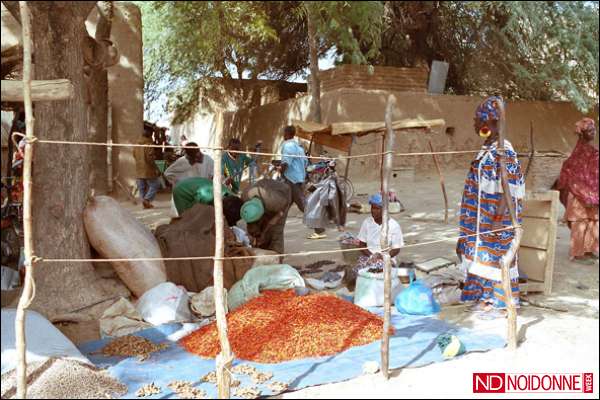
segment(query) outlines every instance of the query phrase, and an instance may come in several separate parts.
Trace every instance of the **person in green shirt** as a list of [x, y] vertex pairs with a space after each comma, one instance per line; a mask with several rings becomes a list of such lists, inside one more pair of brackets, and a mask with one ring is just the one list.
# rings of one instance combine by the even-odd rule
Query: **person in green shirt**
[[[175, 207], [179, 216], [181, 216], [183, 212], [198, 203], [208, 204], [212, 204], [214, 199], [213, 186], [212, 180], [200, 177], [191, 177], [180, 180], [175, 186], [172, 193]], [[223, 186], [223, 197], [233, 195], [227, 187]]]
[[240, 140], [236, 138], [232, 138], [229, 142], [227, 150], [223, 155], [222, 160], [222, 165], [223, 175], [225, 178], [225, 185], [230, 188], [234, 194], [239, 194], [240, 185], [244, 169], [249, 166], [253, 161], [254, 159], [245, 154], [237, 153], [231, 153], [230, 151], [241, 151], [241, 144]]

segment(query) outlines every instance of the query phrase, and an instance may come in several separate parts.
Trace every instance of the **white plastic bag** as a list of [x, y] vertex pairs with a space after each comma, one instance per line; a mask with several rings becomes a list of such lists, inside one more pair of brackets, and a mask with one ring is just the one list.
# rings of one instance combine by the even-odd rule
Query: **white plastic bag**
[[187, 291], [182, 287], [169, 282], [165, 282], [158, 285], [145, 293], [139, 300], [136, 306], [137, 311], [139, 312], [144, 320], [156, 326], [167, 323], [190, 321], [192, 316], [189, 306], [189, 297]]
[[[84, 211], [84, 224], [89, 241], [96, 251], [104, 258], [158, 258], [162, 257], [159, 245], [149, 229], [139, 221], [130, 213], [119, 205], [117, 201], [107, 196], [98, 196], [91, 199]], [[119, 277], [137, 297], [142, 296], [146, 291], [167, 280], [165, 267], [163, 261], [125, 261], [112, 263]]]
[[[358, 278], [357, 276], [354, 298], [354, 304], [363, 308], [372, 307], [380, 307], [384, 305], [384, 273], [372, 273], [368, 272], [368, 268], [364, 268], [358, 272]], [[397, 292], [401, 285], [397, 268], [391, 268], [391, 293]]]
[[20, 283], [20, 279], [19, 272], [9, 267], [1, 266], [1, 290], [5, 291], [16, 289]]
[[[27, 311], [25, 322], [25, 331], [27, 348], [26, 355], [27, 363], [43, 362], [50, 358], [57, 357], [64, 357], [92, 365], [91, 362], [76, 348], [74, 344], [45, 318], [40, 314], [34, 311]], [[15, 340], [15, 325], [16, 309], [1, 308], [1, 373], [2, 375], [17, 367], [17, 354]]]

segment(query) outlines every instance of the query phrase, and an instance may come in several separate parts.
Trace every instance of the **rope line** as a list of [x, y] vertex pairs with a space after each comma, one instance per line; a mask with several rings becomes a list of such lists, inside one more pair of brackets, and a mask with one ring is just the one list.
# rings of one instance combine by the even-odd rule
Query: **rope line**
[[[47, 144], [80, 145], [100, 146], [111, 147], [127, 147], [184, 149], [198, 149], [214, 151], [224, 151], [235, 154], [242, 154], [262, 156], [281, 156], [281, 153], [273, 153], [237, 150], [229, 150], [221, 147], [205, 146], [186, 146], [145, 144], [123, 143], [115, 143], [76, 141], [55, 140], [41, 139], [34, 137], [30, 140], [22, 134], [14, 131], [13, 136], [21, 136], [31, 143], [35, 142]], [[300, 158], [307, 158], [325, 160], [346, 160], [350, 159], [374, 157], [393, 153], [395, 157], [416, 156], [435, 155], [468, 154], [479, 153], [481, 149], [476, 150], [467, 150], [423, 152], [401, 153], [395, 153], [391, 151], [361, 154], [357, 155], [323, 156], [287, 155], [285, 157]], [[551, 155], [536, 154], [536, 157], [556, 157]], [[521, 153], [522, 156], [523, 154], [529, 158], [529, 154]]]
[[[138, 261], [170, 261], [193, 260], [228, 260], [251, 259], [265, 257], [265, 255], [254, 255], [252, 256], [237, 256], [218, 258], [214, 256], [181, 257], [165, 258], [160, 257], [156, 258], [126, 258], [104, 259], [48, 259], [35, 256], [37, 262], [55, 263], [62, 262], [115, 262]], [[439, 243], [469, 237], [511, 230], [520, 226], [510, 226], [505, 228], [461, 236], [451, 237], [430, 241], [404, 245], [398, 249], [402, 249]], [[321, 254], [328, 254], [367, 250], [369, 247], [362, 247], [358, 248], [329, 250], [322, 250], [302, 252], [277, 254], [271, 255], [280, 257], [299, 256]], [[389, 247], [381, 251], [385, 252], [393, 249]]]

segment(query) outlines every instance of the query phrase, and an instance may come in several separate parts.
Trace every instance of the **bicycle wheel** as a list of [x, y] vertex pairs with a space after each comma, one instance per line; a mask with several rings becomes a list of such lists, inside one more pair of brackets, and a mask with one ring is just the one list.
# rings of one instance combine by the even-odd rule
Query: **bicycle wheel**
[[352, 183], [349, 178], [345, 177], [338, 177], [338, 183], [341, 189], [345, 196], [346, 202], [349, 202], [352, 198], [354, 194], [354, 188]]

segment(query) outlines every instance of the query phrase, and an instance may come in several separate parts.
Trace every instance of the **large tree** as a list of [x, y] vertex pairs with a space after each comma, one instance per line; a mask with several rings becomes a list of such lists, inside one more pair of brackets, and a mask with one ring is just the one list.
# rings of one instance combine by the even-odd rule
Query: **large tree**
[[[75, 88], [74, 98], [64, 101], [36, 102], [34, 106], [35, 128], [34, 135], [41, 139], [76, 141], [89, 141], [87, 125], [86, 85], [83, 72], [84, 66], [82, 47], [87, 34], [84, 21], [96, 3], [92, 1], [37, 1], [29, 3], [32, 19], [33, 49], [36, 80], [69, 79]], [[33, 191], [32, 206], [34, 250], [35, 255], [45, 258], [60, 258], [73, 259], [90, 257], [90, 249], [83, 223], [83, 211], [90, 193], [90, 149], [86, 146], [39, 144], [34, 145], [33, 172]], [[91, 263], [42, 263], [35, 264], [36, 296], [31, 308], [42, 312], [49, 318], [89, 306], [109, 297], [102, 289]], [[19, 20], [18, 2], [14, 1], [3, 2], [15, 18]]]
[[503, 1], [494, 2], [422, 1], [395, 2], [386, 1], [385, 6], [385, 28], [383, 32], [381, 54], [370, 61], [383, 65], [398, 66], [430, 65], [433, 60], [447, 61], [450, 65], [447, 87], [452, 94], [477, 94], [500, 93], [511, 99], [570, 100], [583, 112], [598, 104], [598, 2], [569, 2], [543, 1], [529, 2]]

